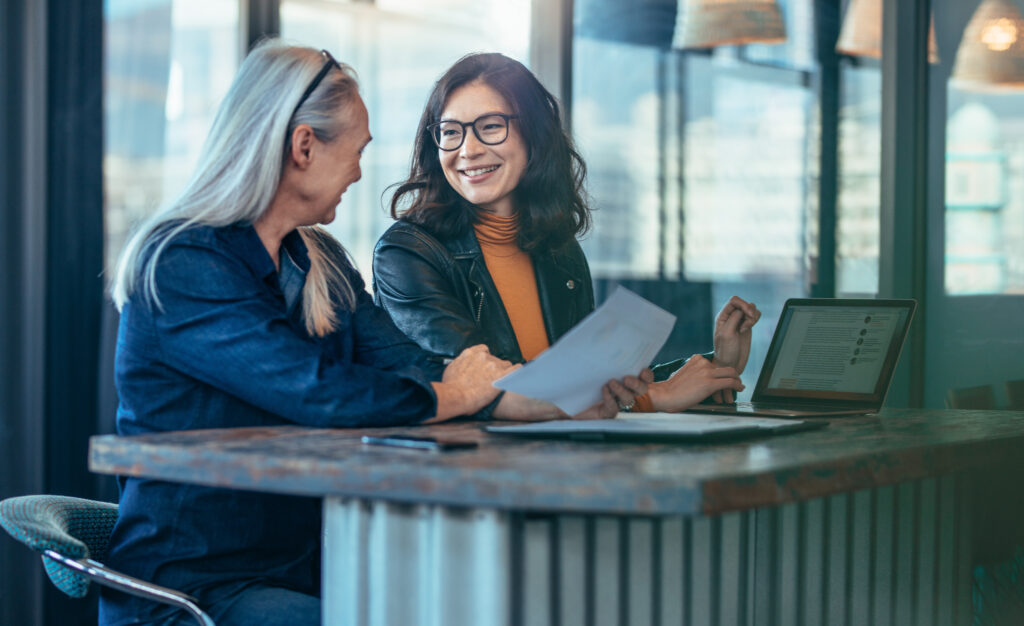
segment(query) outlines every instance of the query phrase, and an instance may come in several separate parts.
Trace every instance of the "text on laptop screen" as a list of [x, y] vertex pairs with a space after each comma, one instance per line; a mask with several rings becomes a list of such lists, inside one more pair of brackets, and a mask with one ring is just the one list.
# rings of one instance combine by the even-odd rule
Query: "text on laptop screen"
[[902, 333], [909, 311], [904, 307], [827, 306], [792, 306], [779, 324], [777, 353], [768, 358], [771, 367], [764, 391], [770, 395], [796, 397], [810, 395], [852, 399], [884, 393], [879, 384], [885, 367], [891, 368], [900, 346], [894, 344], [894, 336]]

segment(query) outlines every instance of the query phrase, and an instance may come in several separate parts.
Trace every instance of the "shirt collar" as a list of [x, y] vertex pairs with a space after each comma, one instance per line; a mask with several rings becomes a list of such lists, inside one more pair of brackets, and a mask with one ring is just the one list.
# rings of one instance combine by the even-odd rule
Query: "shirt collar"
[[[240, 257], [252, 270], [256, 275], [263, 279], [277, 273], [276, 266], [252, 225], [233, 225], [222, 231], [222, 236], [230, 247], [236, 250]], [[294, 230], [282, 239], [282, 245], [287, 251], [297, 266], [305, 273], [309, 271], [310, 263], [306, 248], [298, 231]]]

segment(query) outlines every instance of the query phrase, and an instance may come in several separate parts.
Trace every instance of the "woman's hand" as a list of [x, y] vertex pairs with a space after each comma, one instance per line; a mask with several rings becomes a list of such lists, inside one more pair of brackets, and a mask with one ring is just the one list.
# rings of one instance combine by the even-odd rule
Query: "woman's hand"
[[730, 393], [743, 390], [744, 386], [740, 380], [737, 371], [731, 367], [718, 367], [700, 355], [694, 355], [666, 381], [650, 384], [649, 389], [650, 397], [656, 411], [675, 412], [682, 411], [696, 404], [718, 392], [728, 391]]
[[499, 419], [523, 421], [542, 421], [567, 417], [565, 413], [553, 404], [511, 392], [506, 392], [496, 406], [492, 414], [494, 418]]
[[569, 416], [551, 403], [508, 392], [502, 398], [497, 405], [493, 414], [495, 418], [524, 421], [539, 421], [555, 419], [613, 419], [624, 406], [631, 406], [637, 397], [647, 393], [648, 386], [653, 380], [653, 372], [646, 368], [637, 376], [627, 376], [620, 380], [611, 380], [602, 387], [602, 400], [584, 411], [573, 416]]
[[720, 312], [716, 319], [714, 334], [714, 362], [721, 367], [731, 367], [738, 373], [742, 373], [749, 357], [752, 332], [750, 331], [760, 318], [761, 313], [753, 303], [749, 303], [734, 295]]
[[[753, 327], [761, 317], [761, 312], [752, 304], [734, 295], [720, 312], [716, 320], [714, 335], [714, 355], [713, 364], [719, 367], [733, 368], [739, 374], [743, 373], [749, 357]], [[735, 399], [732, 390], [724, 390], [713, 394], [715, 402], [731, 402]]]
[[649, 368], [645, 368], [636, 376], [626, 376], [621, 381], [612, 379], [602, 387], [602, 400], [582, 412], [572, 416], [572, 419], [613, 419], [619, 412], [633, 407], [637, 397], [647, 394], [650, 386], [653, 382], [654, 374]]
[[440, 383], [432, 383], [437, 397], [437, 411], [435, 416], [423, 423], [438, 422], [458, 416], [472, 414], [484, 407], [496, 397], [500, 390], [493, 386], [493, 382], [510, 372], [520, 367], [490, 354], [486, 345], [480, 344], [464, 349], [445, 369]]

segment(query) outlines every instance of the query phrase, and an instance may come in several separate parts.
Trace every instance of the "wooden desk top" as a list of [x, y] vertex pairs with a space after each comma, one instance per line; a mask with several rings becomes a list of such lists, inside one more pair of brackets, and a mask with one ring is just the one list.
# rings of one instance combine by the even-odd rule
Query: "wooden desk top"
[[[516, 510], [626, 514], [713, 514], [775, 505], [1003, 463], [1024, 463], [1024, 412], [925, 410], [888, 410], [878, 416], [838, 419], [822, 430], [716, 444], [607, 443], [524, 439], [483, 433], [479, 422], [458, 422], [427, 427], [386, 429], [314, 429], [294, 426], [178, 432], [127, 437], [96, 436], [91, 439], [89, 461], [91, 471], [243, 489], [318, 496], [345, 495], [414, 503], [422, 502]], [[420, 435], [438, 430], [478, 438], [480, 448], [439, 453], [362, 445], [361, 435], [406, 432]]]

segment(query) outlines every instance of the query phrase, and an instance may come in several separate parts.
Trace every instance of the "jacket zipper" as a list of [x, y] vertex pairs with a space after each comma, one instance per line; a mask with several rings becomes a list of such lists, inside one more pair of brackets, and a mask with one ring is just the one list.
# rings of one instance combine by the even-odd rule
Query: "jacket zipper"
[[484, 305], [484, 293], [483, 289], [478, 287], [477, 290], [479, 297], [479, 301], [476, 313], [476, 322], [479, 323], [481, 318], [483, 303]]

